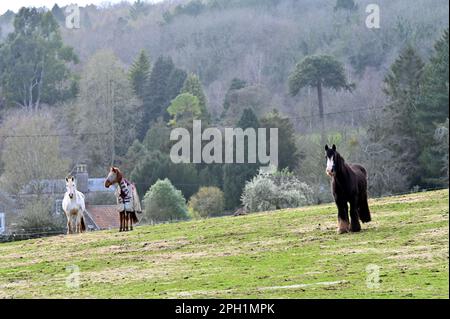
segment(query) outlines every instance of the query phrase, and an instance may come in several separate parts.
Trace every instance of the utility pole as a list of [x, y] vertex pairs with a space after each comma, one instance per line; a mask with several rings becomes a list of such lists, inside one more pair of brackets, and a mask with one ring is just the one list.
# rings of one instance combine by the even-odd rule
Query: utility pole
[[114, 166], [115, 156], [115, 134], [114, 115], [114, 90], [113, 81], [111, 78], [109, 81], [109, 87], [111, 94], [110, 102], [111, 112], [111, 124], [112, 144], [112, 153], [111, 166]]

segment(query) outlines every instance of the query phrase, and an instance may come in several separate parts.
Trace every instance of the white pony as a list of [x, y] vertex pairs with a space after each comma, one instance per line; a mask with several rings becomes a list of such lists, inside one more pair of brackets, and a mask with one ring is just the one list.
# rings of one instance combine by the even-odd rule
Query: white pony
[[63, 199], [62, 203], [62, 207], [66, 215], [67, 219], [67, 234], [77, 233], [81, 233], [86, 230], [85, 222], [84, 218], [85, 204], [85, 198], [84, 194], [77, 190], [75, 180], [73, 176], [67, 176], [66, 179], [66, 192]]

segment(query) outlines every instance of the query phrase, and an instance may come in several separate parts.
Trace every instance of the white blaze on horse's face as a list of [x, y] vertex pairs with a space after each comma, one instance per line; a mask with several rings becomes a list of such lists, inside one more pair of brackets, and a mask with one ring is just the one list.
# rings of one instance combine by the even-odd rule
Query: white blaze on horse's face
[[334, 170], [333, 172], [334, 164], [334, 156], [330, 157], [332, 158], [327, 157], [327, 161], [326, 170], [327, 175], [332, 176], [334, 175]]
[[70, 199], [72, 199], [74, 196], [76, 188], [76, 185], [74, 180], [73, 177], [69, 177], [67, 178], [66, 179], [66, 190], [68, 194]]

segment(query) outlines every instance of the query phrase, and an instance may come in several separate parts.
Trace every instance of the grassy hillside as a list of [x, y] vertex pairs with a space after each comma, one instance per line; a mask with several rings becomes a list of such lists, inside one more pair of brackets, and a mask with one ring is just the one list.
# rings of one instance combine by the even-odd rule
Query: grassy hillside
[[[138, 227], [135, 231], [127, 233], [109, 231], [0, 244], [0, 297], [31, 297], [182, 298], [199, 297], [254, 298], [449, 298], [448, 250], [449, 246], [449, 197], [448, 190], [443, 190], [374, 200], [370, 201], [374, 222], [364, 226], [362, 233], [337, 235], [335, 231], [336, 210], [333, 204], [235, 217], [227, 217], [165, 225]], [[80, 289], [66, 287], [67, 267], [75, 264], [80, 270]], [[371, 264], [381, 267], [379, 288], [368, 288], [366, 267]]]

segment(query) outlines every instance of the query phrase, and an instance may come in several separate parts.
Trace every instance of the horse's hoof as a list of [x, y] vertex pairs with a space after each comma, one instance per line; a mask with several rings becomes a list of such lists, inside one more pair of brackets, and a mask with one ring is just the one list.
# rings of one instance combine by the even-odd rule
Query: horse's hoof
[[348, 233], [350, 229], [350, 226], [348, 221], [343, 220], [339, 218], [338, 221], [338, 226], [337, 233], [340, 234]]
[[361, 226], [359, 225], [357, 226], [351, 226], [350, 229], [351, 232], [360, 232], [361, 230]]

